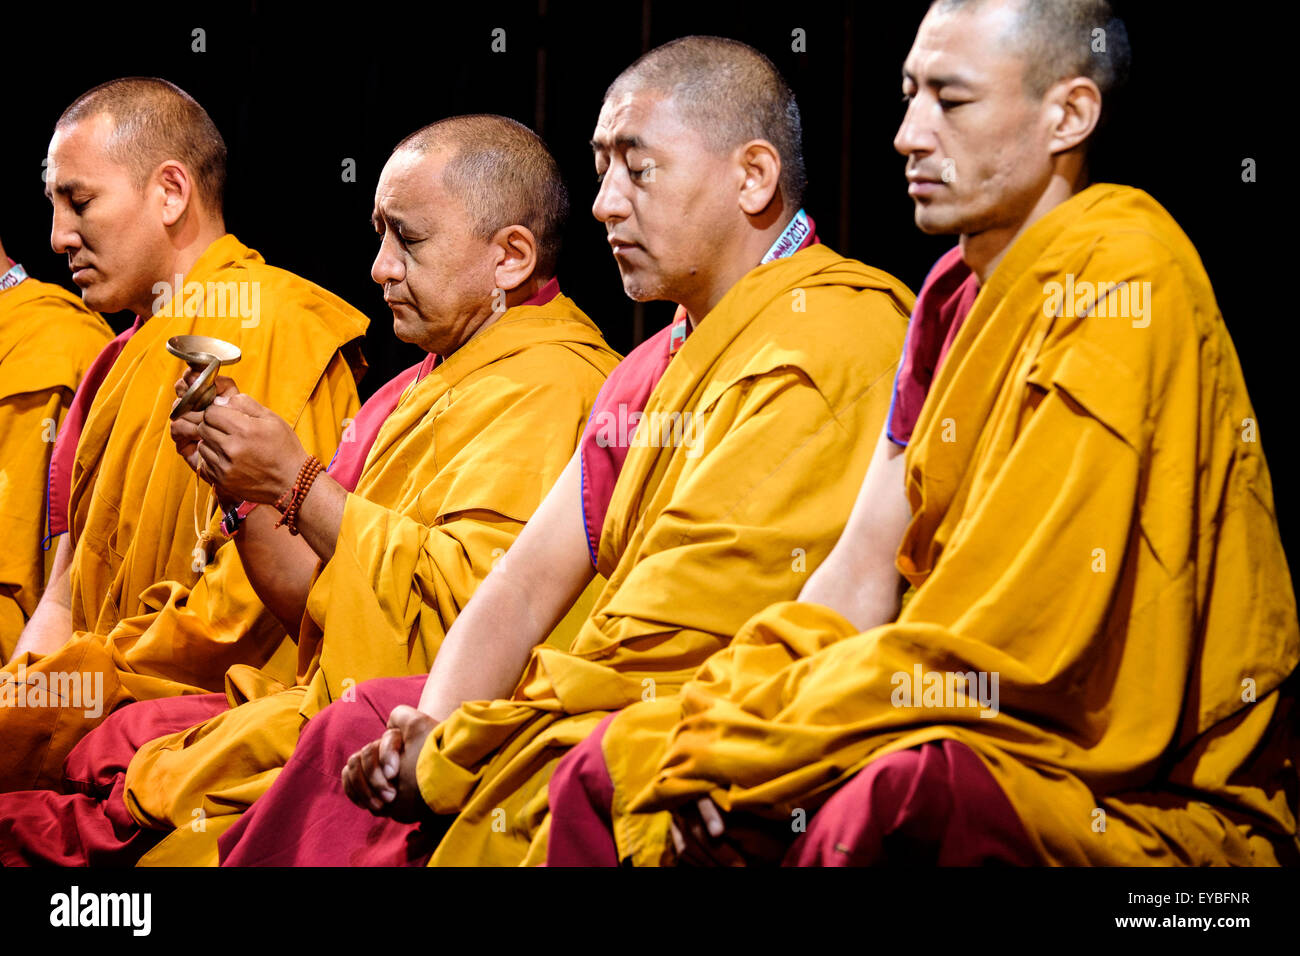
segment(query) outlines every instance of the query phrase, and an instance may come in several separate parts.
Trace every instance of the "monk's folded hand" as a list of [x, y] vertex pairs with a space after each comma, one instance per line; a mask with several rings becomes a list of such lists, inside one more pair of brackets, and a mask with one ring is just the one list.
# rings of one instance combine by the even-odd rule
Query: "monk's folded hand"
[[430, 812], [420, 793], [416, 771], [420, 752], [429, 734], [437, 724], [433, 718], [415, 708], [403, 705], [394, 709], [390, 716], [386, 732], [380, 739], [369, 744], [350, 758], [342, 773], [344, 791], [353, 802], [377, 815], [390, 817], [402, 823], [415, 823], [426, 819]]
[[[344, 792], [353, 803], [377, 815], [383, 815], [396, 794], [391, 778], [387, 774], [379, 757], [381, 741], [373, 741], [350, 757], [341, 774]], [[394, 732], [385, 731], [385, 739]]]
[[[202, 460], [198, 452], [199, 439], [198, 426], [203, 422], [203, 412], [199, 410], [190, 412], [171, 422], [170, 434], [179, 454], [196, 473], [200, 473]], [[174, 384], [174, 389], [177, 399], [173, 404], [173, 408], [201, 373], [190, 367]], [[228, 398], [239, 393], [232, 378], [219, 375], [215, 381], [218, 395]]]
[[292, 426], [245, 394], [219, 395], [204, 412], [198, 428], [199, 441], [197, 449], [201, 461], [200, 476], [223, 489], [233, 498], [272, 505], [292, 486], [307, 455]]
[[670, 828], [678, 866], [734, 866], [773, 865], [781, 861], [791, 841], [790, 832], [784, 821], [771, 821], [748, 814], [725, 817], [714, 801], [707, 796], [675, 809]]
[[190, 412], [172, 421], [170, 425], [170, 434], [178, 453], [196, 473], [201, 473], [202, 459], [199, 454], [199, 427], [203, 419], [202, 412]]

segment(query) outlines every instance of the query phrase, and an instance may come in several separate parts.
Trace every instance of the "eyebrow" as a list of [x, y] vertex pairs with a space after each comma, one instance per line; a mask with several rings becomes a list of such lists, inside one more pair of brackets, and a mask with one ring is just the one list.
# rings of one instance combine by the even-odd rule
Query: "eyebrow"
[[[935, 75], [928, 79], [925, 85], [932, 89], [936, 89], [949, 86], [958, 86], [969, 89], [975, 87], [971, 81], [959, 75]], [[904, 67], [902, 71], [903, 79], [917, 84], [916, 76]]]
[[400, 233], [408, 231], [408, 224], [397, 215], [389, 214], [384, 214], [376, 211], [371, 214], [371, 222], [376, 231], [382, 231], [383, 225], [385, 221], [393, 227], [396, 231]]
[[[614, 138], [613, 142], [613, 146], [624, 151], [635, 149], [642, 149], [646, 148], [645, 142], [638, 136], [619, 135]], [[607, 151], [609, 147], [604, 143], [592, 138], [590, 144], [594, 151]]]
[[71, 179], [58, 184], [51, 189], [50, 184], [47, 182], [45, 186], [44, 193], [46, 197], [52, 199], [52, 192], [64, 196], [68, 196], [75, 192], [83, 191], [87, 188], [83, 181], [75, 179]]

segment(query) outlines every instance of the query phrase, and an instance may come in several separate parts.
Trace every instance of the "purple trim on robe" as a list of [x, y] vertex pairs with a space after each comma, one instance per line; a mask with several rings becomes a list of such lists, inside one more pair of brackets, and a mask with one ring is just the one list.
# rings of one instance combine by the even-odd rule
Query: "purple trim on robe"
[[887, 437], [897, 445], [907, 446], [934, 377], [954, 338], [974, 302], [979, 290], [978, 278], [963, 261], [959, 245], [943, 255], [930, 271], [917, 298], [909, 324], [902, 359], [896, 376], [887, 423]]

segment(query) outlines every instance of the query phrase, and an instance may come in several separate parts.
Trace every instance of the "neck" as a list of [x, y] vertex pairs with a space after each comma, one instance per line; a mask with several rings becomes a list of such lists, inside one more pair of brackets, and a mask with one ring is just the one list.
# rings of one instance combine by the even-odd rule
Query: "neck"
[[[798, 211], [781, 204], [773, 204], [781, 207], [776, 211], [750, 220], [730, 247], [719, 250], [713, 271], [700, 282], [696, 293], [677, 301], [686, 309], [688, 319], [693, 330], [701, 319], [709, 313], [735, 284], [756, 267]], [[752, 226], [765, 221], [767, 225], [757, 228]]]
[[551, 277], [534, 275], [514, 289], [507, 291], [505, 299], [507, 309], [516, 307], [536, 296], [549, 281]]
[[1086, 176], [1078, 175], [1072, 178], [1055, 173], [1027, 215], [1015, 223], [974, 234], [961, 234], [960, 241], [963, 260], [978, 277], [980, 285], [985, 285], [1007, 253], [1023, 233], [1054, 208], [1069, 199], [1087, 186]]
[[[444, 359], [448, 357], [494, 324], [510, 309], [520, 305], [537, 295], [550, 280], [550, 276], [540, 277], [535, 275], [515, 288], [507, 291], [505, 297], [505, 310], [499, 311], [491, 308], [471, 321], [473, 331], [453, 349], [442, 355]], [[426, 351], [435, 352], [435, 348], [426, 348]]]
[[[158, 281], [167, 283], [169, 288], [176, 282], [176, 276], [188, 277], [194, 265], [207, 249], [226, 233], [223, 218], [205, 220], [201, 223], [178, 233], [178, 241], [174, 246], [164, 274]], [[147, 298], [130, 307], [146, 321], [152, 316], [157, 295], [150, 289]], [[175, 295], [180, 290], [172, 290]]]

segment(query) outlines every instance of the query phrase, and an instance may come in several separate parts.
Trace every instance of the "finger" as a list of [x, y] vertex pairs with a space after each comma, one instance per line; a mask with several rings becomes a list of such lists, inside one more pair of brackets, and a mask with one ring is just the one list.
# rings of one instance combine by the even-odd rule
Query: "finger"
[[226, 398], [226, 407], [236, 410], [252, 418], [257, 418], [272, 414], [263, 406], [247, 395], [236, 392], [221, 397]]
[[348, 761], [342, 771], [342, 780], [345, 793], [353, 803], [365, 809], [370, 809], [370, 801], [371, 797], [364, 783], [357, 754], [354, 754]]
[[725, 831], [725, 826], [722, 815], [715, 803], [708, 796], [698, 799], [697, 804], [701, 817], [710, 835], [716, 839], [722, 837]]
[[680, 858], [684, 856], [686, 852], [686, 843], [678, 827], [676, 817], [670, 822], [670, 831], [673, 843], [677, 856]]
[[396, 778], [400, 769], [404, 740], [400, 730], [391, 727], [384, 732], [379, 742], [379, 762], [388, 780], [392, 781]]
[[221, 475], [229, 464], [229, 459], [223, 454], [218, 446], [205, 440], [201, 440], [197, 446], [197, 451], [205, 466], [209, 468], [214, 475]]
[[188, 389], [188, 384], [184, 376], [183, 376], [174, 383], [174, 390], [178, 398], [184, 395], [184, 394]]
[[406, 705], [399, 705], [391, 711], [387, 726], [404, 733], [414, 720], [418, 720], [421, 713], [417, 708]]
[[197, 441], [200, 437], [197, 423], [186, 420], [186, 416], [170, 421], [170, 435], [174, 443], [181, 444]]
[[248, 416], [242, 412], [234, 409], [225, 400], [219, 403], [216, 400], [203, 411], [203, 424], [215, 432], [225, 434], [235, 434], [246, 427]]
[[396, 796], [395, 791], [379, 764], [378, 757], [378, 742], [373, 742], [362, 749], [360, 756], [361, 768], [370, 789], [382, 802], [377, 805], [375, 809], [382, 809], [383, 804], [391, 801]]
[[233, 379], [227, 376], [218, 375], [215, 379], [215, 384], [217, 395], [229, 398], [240, 393]]

